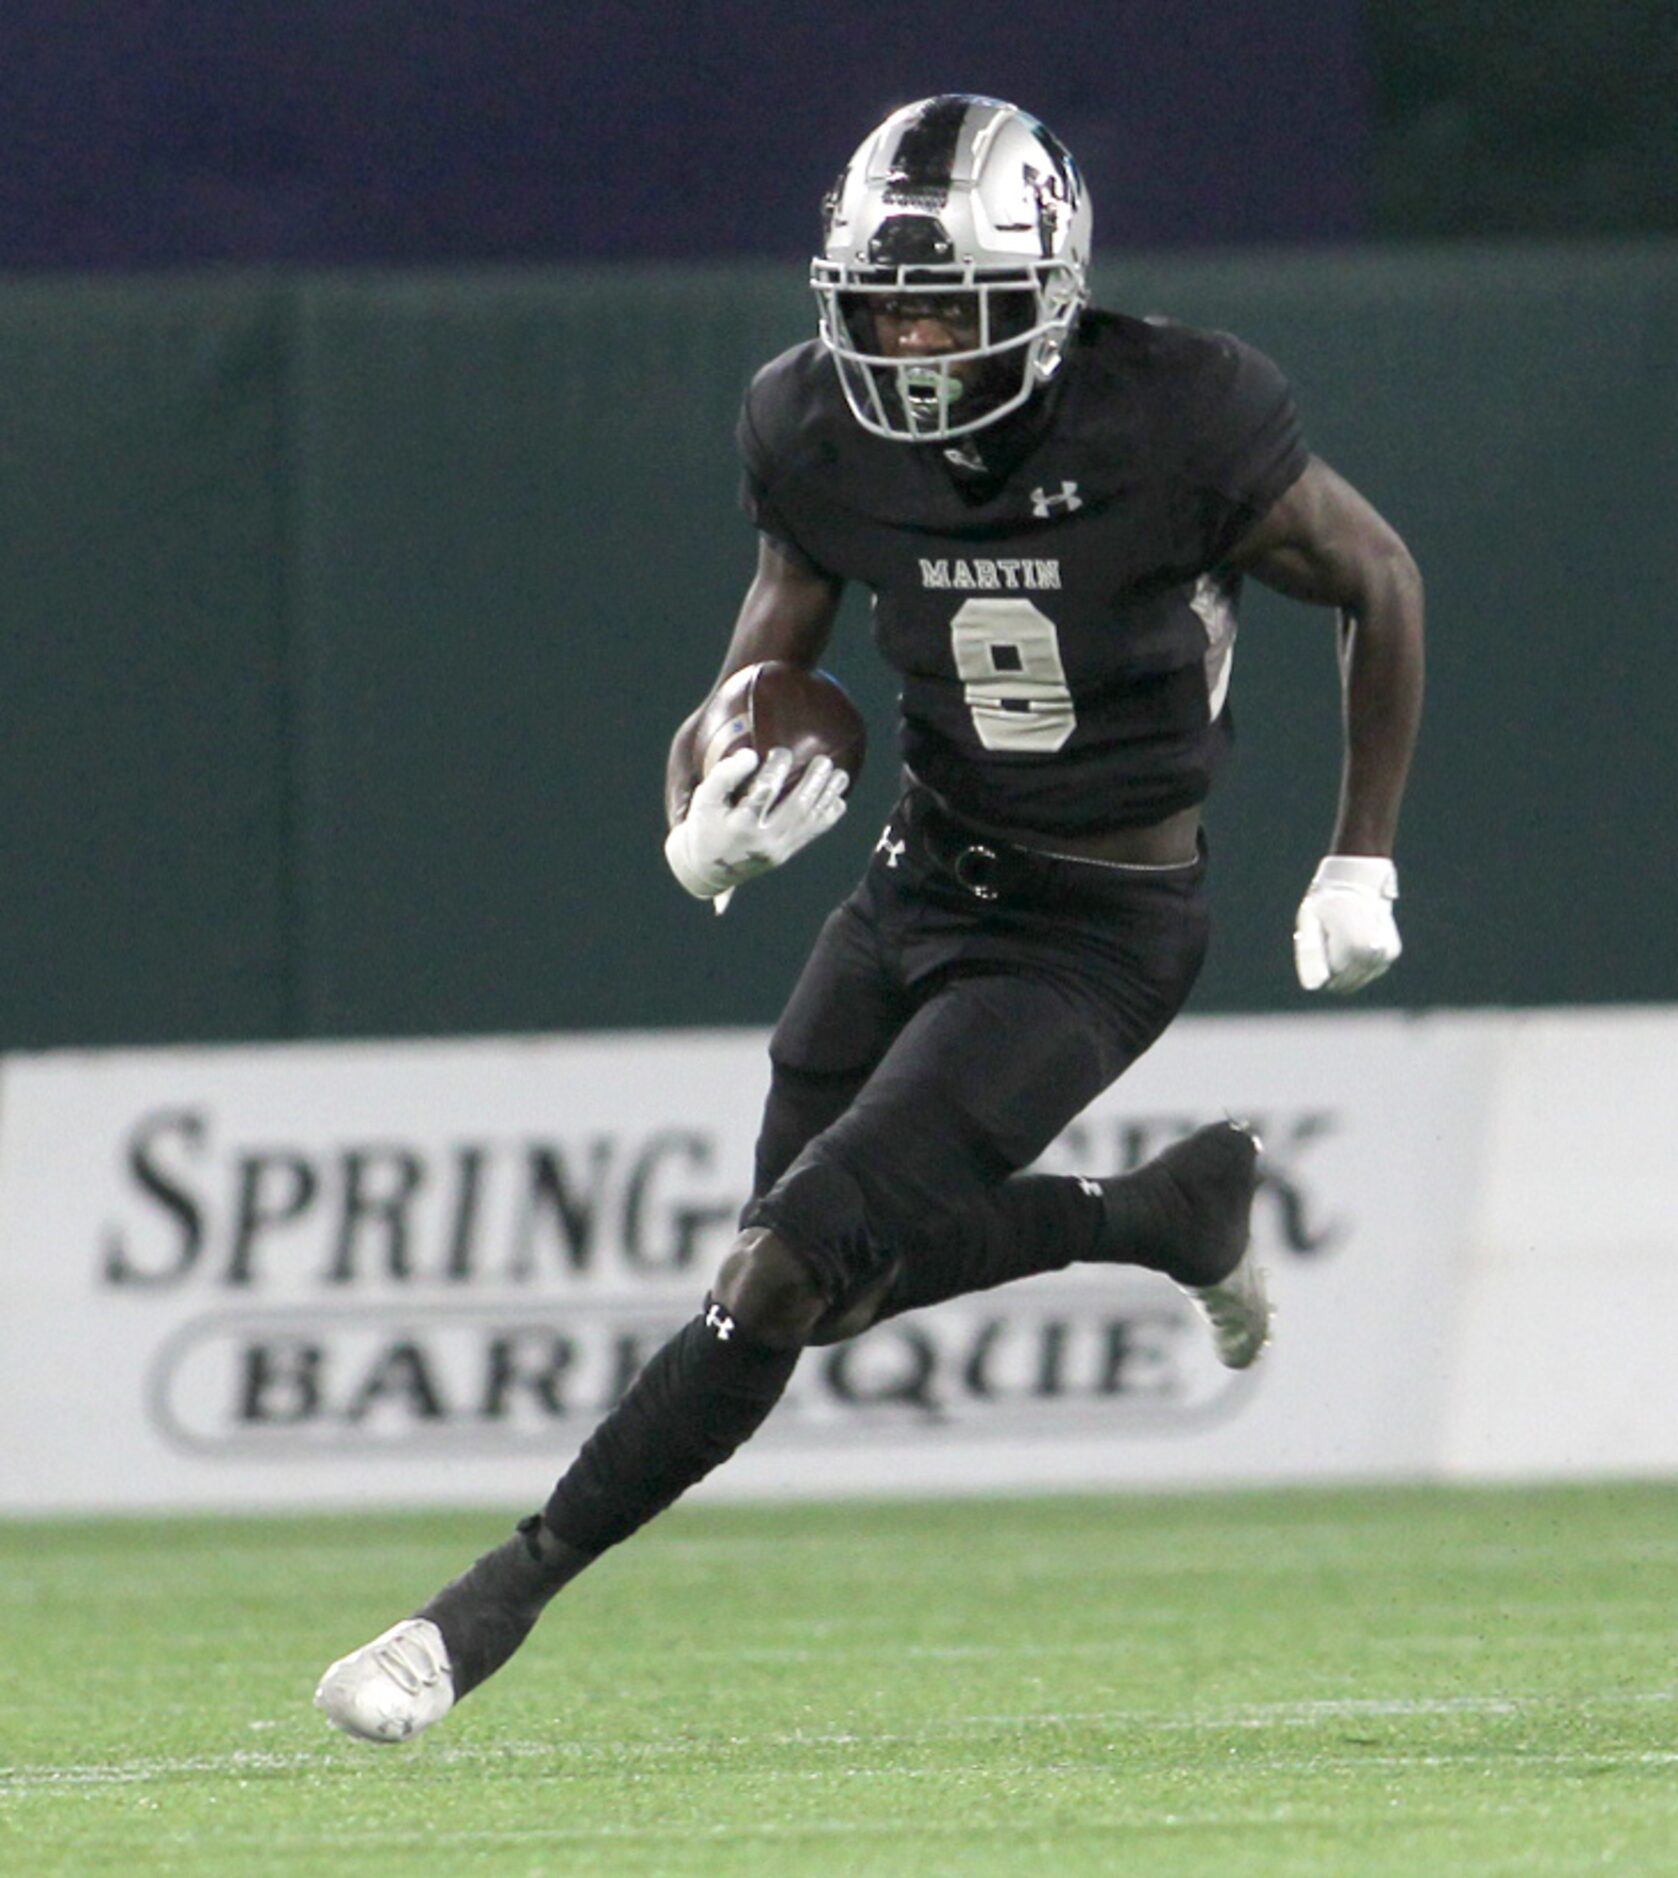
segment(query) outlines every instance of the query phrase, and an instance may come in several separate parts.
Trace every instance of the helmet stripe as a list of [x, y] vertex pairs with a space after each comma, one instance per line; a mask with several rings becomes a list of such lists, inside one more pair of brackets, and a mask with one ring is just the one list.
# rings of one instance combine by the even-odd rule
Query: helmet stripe
[[901, 134], [892, 157], [886, 201], [891, 202], [895, 190], [913, 191], [916, 202], [925, 202], [925, 192], [948, 193], [962, 127], [973, 99], [960, 94], [936, 97], [928, 101]]

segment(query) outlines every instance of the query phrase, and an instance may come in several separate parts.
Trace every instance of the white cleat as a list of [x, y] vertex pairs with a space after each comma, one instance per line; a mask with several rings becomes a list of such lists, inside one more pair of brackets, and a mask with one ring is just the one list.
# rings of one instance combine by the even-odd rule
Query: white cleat
[[1212, 1332], [1218, 1360], [1228, 1369], [1244, 1369], [1257, 1360], [1269, 1338], [1272, 1310], [1266, 1287], [1265, 1274], [1249, 1245], [1234, 1268], [1223, 1280], [1205, 1287], [1181, 1286], [1204, 1316]]
[[315, 1692], [315, 1704], [333, 1725], [351, 1735], [376, 1743], [407, 1740], [444, 1716], [454, 1704], [454, 1689], [445, 1641], [437, 1625], [425, 1618], [408, 1618], [329, 1666]]

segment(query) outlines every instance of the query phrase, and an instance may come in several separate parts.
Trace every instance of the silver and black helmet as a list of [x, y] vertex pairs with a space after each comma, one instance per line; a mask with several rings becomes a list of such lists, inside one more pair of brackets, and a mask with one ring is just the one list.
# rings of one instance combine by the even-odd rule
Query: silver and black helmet
[[[981, 430], [1021, 406], [1059, 370], [1076, 317], [1087, 302], [1091, 209], [1081, 176], [1067, 151], [1043, 125], [1010, 103], [951, 93], [921, 101], [894, 112], [862, 143], [826, 201], [824, 249], [811, 266], [823, 340], [835, 359], [846, 398], [857, 420], [873, 434], [905, 441], [937, 441]], [[963, 351], [910, 359], [884, 355], [875, 337], [874, 312], [882, 303], [937, 302], [964, 295], [978, 343]], [[986, 365], [967, 382], [950, 367], [974, 359]]]

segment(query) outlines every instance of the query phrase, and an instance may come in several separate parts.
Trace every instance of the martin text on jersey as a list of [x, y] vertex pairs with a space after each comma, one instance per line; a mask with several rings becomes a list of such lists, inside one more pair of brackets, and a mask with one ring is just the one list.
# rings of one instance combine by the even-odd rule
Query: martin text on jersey
[[922, 558], [918, 561], [923, 589], [987, 591], [1046, 591], [1061, 589], [1060, 563], [1058, 559], [1020, 558]]

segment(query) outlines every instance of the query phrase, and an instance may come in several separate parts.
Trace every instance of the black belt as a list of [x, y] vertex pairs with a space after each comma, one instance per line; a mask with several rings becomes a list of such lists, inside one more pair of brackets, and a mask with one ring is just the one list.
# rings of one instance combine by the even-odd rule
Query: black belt
[[1204, 857], [1176, 866], [1157, 867], [1057, 856], [1009, 842], [965, 823], [923, 788], [912, 788], [902, 797], [876, 850], [890, 868], [894, 848], [977, 903], [1018, 903], [1067, 906], [1108, 903], [1130, 896], [1147, 883], [1187, 885], [1199, 880]]

